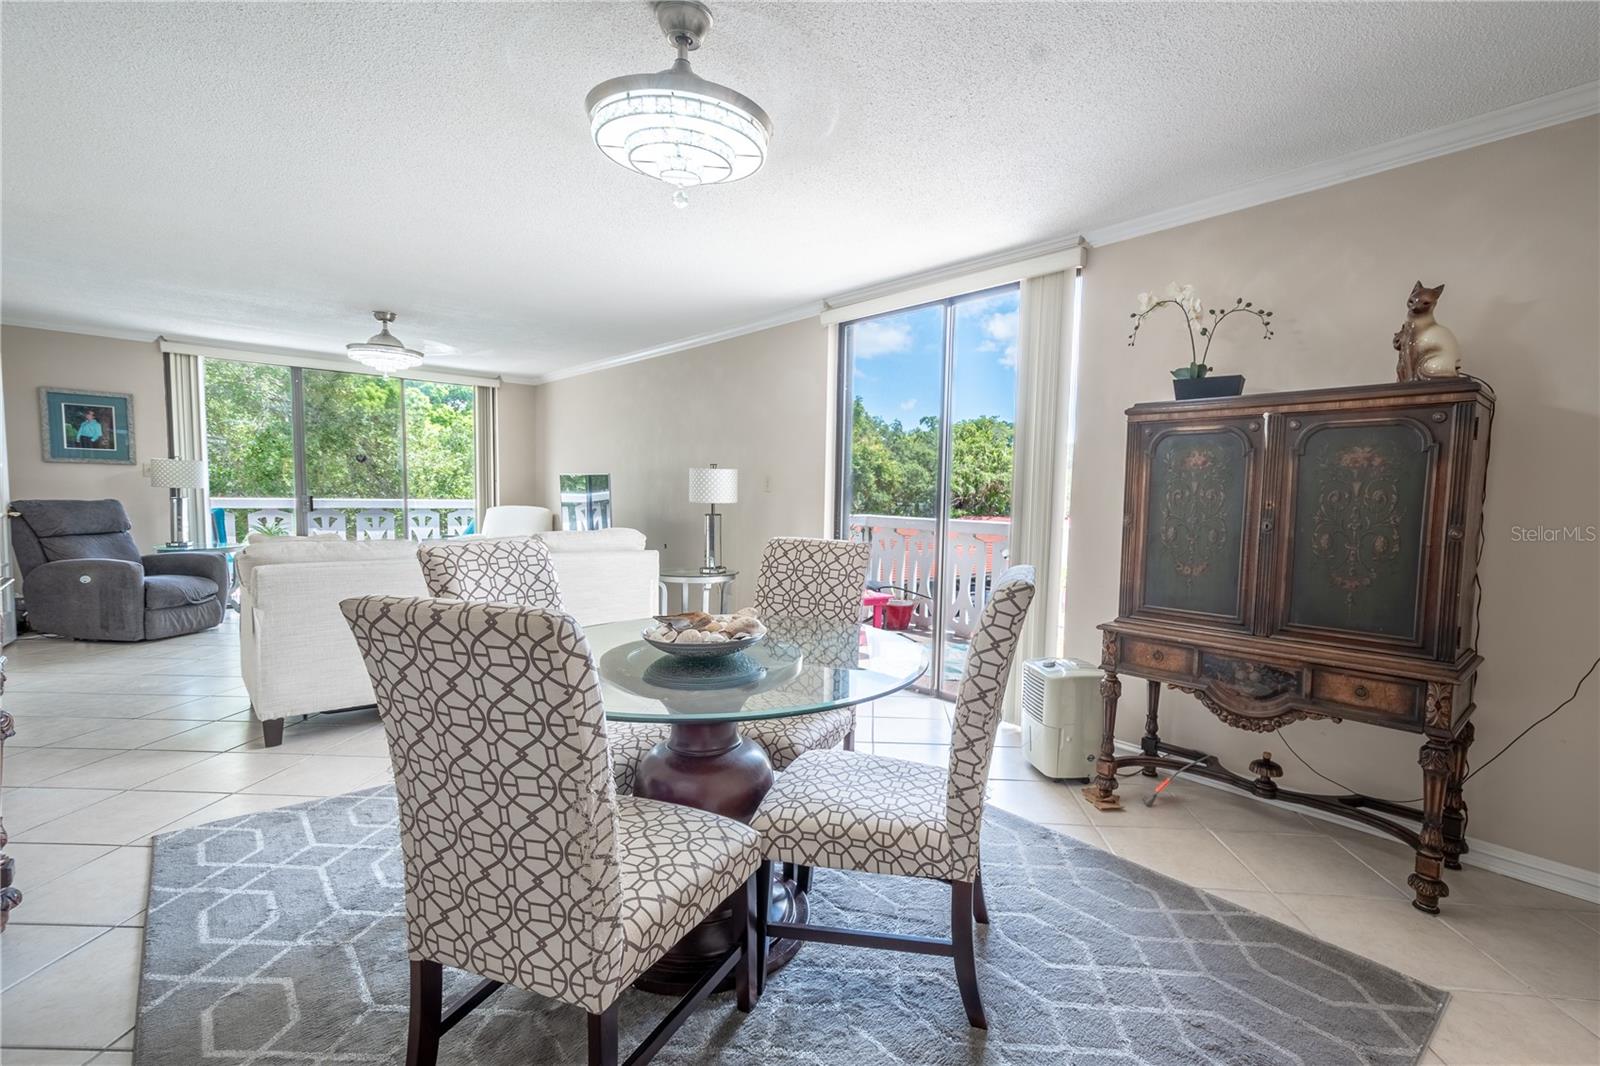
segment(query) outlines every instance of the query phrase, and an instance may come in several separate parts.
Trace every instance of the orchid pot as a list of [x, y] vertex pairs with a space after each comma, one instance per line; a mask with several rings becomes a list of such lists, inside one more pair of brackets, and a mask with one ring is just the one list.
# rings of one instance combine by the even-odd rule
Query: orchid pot
[[1242, 395], [1245, 378], [1241, 375], [1214, 375], [1208, 360], [1210, 346], [1221, 323], [1229, 317], [1238, 314], [1253, 315], [1263, 327], [1263, 340], [1272, 338], [1272, 311], [1256, 308], [1252, 302], [1237, 298], [1234, 306], [1222, 311], [1205, 308], [1191, 285], [1173, 283], [1163, 298], [1157, 299], [1147, 292], [1138, 295], [1138, 309], [1129, 316], [1135, 320], [1128, 341], [1130, 347], [1134, 345], [1146, 317], [1159, 308], [1169, 306], [1176, 308], [1184, 317], [1190, 342], [1191, 358], [1189, 364], [1171, 370], [1175, 398], [1179, 400], [1202, 399]]

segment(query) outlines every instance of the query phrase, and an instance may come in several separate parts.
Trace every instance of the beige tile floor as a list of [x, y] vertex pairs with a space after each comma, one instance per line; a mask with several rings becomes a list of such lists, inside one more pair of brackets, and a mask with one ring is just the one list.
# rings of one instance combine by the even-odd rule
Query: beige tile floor
[[[331, 715], [289, 725], [284, 746], [264, 750], [238, 675], [237, 624], [210, 633], [142, 646], [93, 645], [30, 637], [11, 646], [5, 702], [18, 718], [18, 736], [7, 745], [3, 807], [25, 900], [0, 942], [0, 1060], [6, 1066], [101, 1066], [130, 1062], [151, 834], [381, 783], [389, 775], [382, 734], [373, 711]], [[1424, 1061], [1429, 1064], [1600, 1063], [1600, 907], [1472, 868], [1453, 874], [1445, 914], [1434, 919], [1412, 910], [1404, 885], [1409, 856], [1397, 844], [1190, 782], [1177, 783], [1150, 809], [1138, 802], [1150, 785], [1143, 777], [1124, 779], [1125, 811], [1100, 813], [1080, 801], [1076, 786], [1054, 783], [1034, 773], [1020, 756], [1016, 731], [1004, 730], [989, 789], [993, 803], [1452, 991], [1454, 997]], [[911, 695], [882, 701], [859, 719], [858, 747], [942, 765], [949, 740], [949, 705]]]

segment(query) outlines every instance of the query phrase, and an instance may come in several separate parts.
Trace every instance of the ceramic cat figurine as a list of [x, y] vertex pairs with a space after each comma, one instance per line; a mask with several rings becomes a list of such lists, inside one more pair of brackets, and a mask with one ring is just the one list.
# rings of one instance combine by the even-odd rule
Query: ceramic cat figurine
[[1417, 281], [1407, 301], [1408, 319], [1394, 336], [1393, 345], [1398, 353], [1396, 373], [1398, 382], [1457, 376], [1460, 372], [1460, 354], [1458, 342], [1451, 330], [1436, 322], [1433, 311], [1445, 287], [1427, 288]]

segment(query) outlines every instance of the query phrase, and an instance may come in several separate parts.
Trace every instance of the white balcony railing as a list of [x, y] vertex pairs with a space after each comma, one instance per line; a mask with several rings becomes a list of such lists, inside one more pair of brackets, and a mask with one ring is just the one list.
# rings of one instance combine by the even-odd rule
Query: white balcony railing
[[[308, 514], [308, 528], [315, 533], [332, 533], [346, 539], [428, 539], [459, 536], [467, 532], [476, 518], [475, 500], [467, 499], [401, 499], [314, 497], [315, 506]], [[240, 544], [249, 532], [288, 535], [295, 533], [295, 500], [285, 497], [210, 497], [211, 508], [225, 512], [225, 541]]]
[[851, 538], [869, 541], [872, 547], [868, 575], [868, 583], [908, 589], [915, 593], [914, 627], [931, 629], [934, 620], [933, 605], [935, 598], [944, 597], [948, 629], [958, 637], [970, 637], [988, 599], [994, 577], [1007, 566], [1010, 523], [1008, 519], [951, 519], [948, 524], [947, 568], [944, 576], [939, 575], [935, 519], [899, 516], [860, 514], [851, 516]]

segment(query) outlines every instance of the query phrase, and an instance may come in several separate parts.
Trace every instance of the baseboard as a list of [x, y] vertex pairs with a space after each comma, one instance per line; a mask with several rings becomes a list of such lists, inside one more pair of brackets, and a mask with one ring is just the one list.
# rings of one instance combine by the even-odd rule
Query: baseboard
[[[1462, 856], [1463, 865], [1485, 870], [1600, 905], [1600, 873], [1573, 866], [1490, 842], [1469, 838], [1470, 851]], [[1218, 781], [1196, 776], [1183, 780], [1226, 791], [1230, 794], [1390, 840], [1394, 838], [1374, 828], [1313, 808], [1255, 796]], [[1131, 754], [1140, 754], [1139, 745], [1119, 740], [1116, 748]]]

